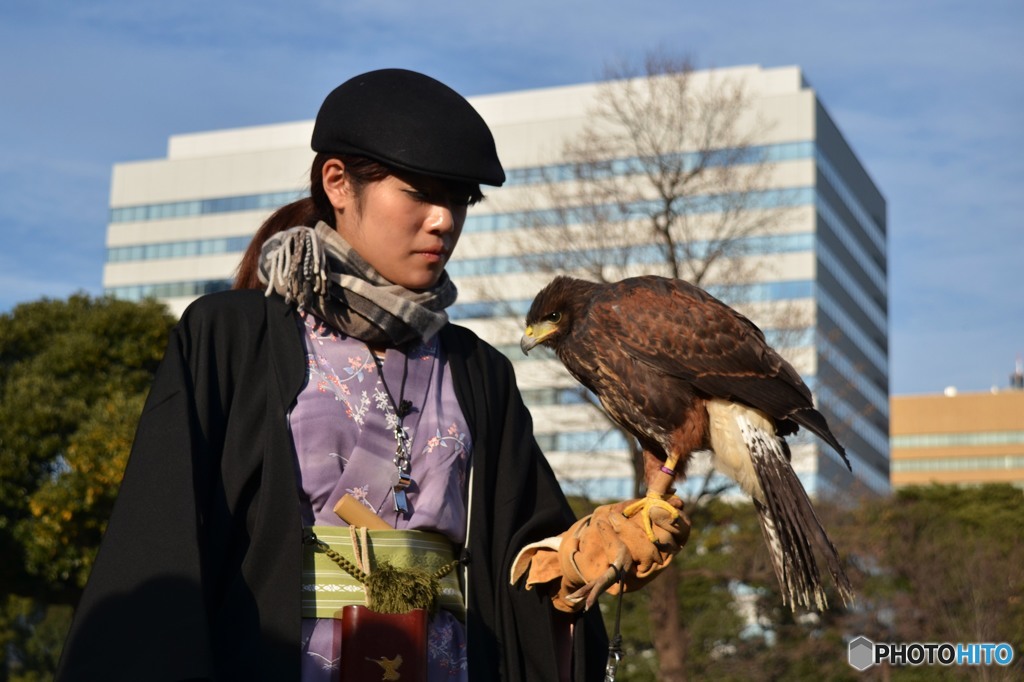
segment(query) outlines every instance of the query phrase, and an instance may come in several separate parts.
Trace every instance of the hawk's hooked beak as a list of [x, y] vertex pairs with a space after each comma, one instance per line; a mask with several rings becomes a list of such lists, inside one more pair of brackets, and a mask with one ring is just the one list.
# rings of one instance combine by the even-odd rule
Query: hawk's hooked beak
[[523, 353], [526, 354], [532, 349], [543, 341], [557, 330], [557, 326], [550, 322], [540, 322], [535, 325], [527, 326], [521, 339], [520, 346]]

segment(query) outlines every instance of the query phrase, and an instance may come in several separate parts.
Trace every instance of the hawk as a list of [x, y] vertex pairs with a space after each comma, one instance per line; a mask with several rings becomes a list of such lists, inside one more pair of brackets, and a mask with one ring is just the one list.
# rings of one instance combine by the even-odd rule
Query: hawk
[[850, 467], [844, 448], [833, 435], [823, 415], [814, 408], [811, 393], [794, 368], [767, 344], [763, 332], [751, 321], [700, 288], [681, 280], [652, 276], [634, 277], [614, 283], [597, 283], [559, 276], [538, 293], [529, 310], [521, 346], [524, 354], [539, 344], [552, 348], [569, 372], [597, 397], [610, 418], [638, 440], [644, 452], [648, 497], [625, 509], [626, 516], [641, 513], [648, 530], [650, 509], [662, 505], [671, 516], [679, 513], [665, 501], [677, 474], [684, 475], [692, 451], [711, 450], [714, 468], [735, 481], [752, 498], [784, 600], [790, 607], [827, 608], [827, 601], [814, 550], [820, 552], [845, 604], [852, 602], [852, 589], [836, 551], [821, 525], [807, 495], [790, 464], [790, 453], [784, 437], [804, 427], [828, 443]]

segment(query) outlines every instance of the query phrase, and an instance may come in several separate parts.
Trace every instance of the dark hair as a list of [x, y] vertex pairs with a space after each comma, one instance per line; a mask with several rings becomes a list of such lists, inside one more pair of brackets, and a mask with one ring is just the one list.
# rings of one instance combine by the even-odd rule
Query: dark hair
[[366, 157], [323, 153], [317, 153], [310, 169], [310, 195], [278, 209], [266, 219], [256, 233], [245, 251], [238, 267], [233, 285], [234, 289], [248, 289], [263, 288], [258, 276], [259, 259], [264, 242], [277, 233], [296, 226], [314, 227], [320, 220], [335, 228], [335, 211], [324, 189], [322, 173], [324, 165], [332, 158], [341, 160], [357, 197], [361, 195], [363, 189], [368, 183], [384, 179], [394, 172], [389, 167]]

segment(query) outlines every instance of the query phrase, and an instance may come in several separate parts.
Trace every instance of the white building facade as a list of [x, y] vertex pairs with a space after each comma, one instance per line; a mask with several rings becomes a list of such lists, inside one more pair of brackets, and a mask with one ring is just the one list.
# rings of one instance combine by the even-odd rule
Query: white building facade
[[[852, 461], [853, 475], [823, 443], [803, 434], [792, 442], [794, 466], [811, 495], [885, 493], [889, 490], [887, 268], [886, 205], [883, 197], [797, 68], [740, 67], [693, 74], [693, 88], [727, 77], [743, 84], [753, 115], [770, 124], [758, 130], [757, 149], [773, 168], [757, 191], [753, 210], [777, 212], [765, 234], [752, 235], [752, 257], [764, 262], [752, 280], [730, 285], [730, 301], [759, 324], [802, 374]], [[579, 394], [575, 383], [549, 353], [523, 357], [517, 346], [527, 306], [552, 273], [532, 268], [523, 251], [532, 222], [525, 206], [535, 207], [543, 183], [557, 178], [565, 143], [577, 135], [589, 117], [600, 86], [589, 84], [468, 98], [491, 127], [509, 180], [502, 189], [485, 188], [488, 199], [471, 210], [449, 272], [461, 292], [450, 313], [454, 321], [469, 327], [514, 359], [520, 387], [533, 415], [536, 436], [568, 492], [599, 498], [629, 496], [633, 473], [621, 438]], [[256, 228], [274, 208], [307, 194], [312, 121], [172, 136], [166, 158], [114, 166], [104, 282], [106, 292], [124, 298], [159, 297], [177, 314], [198, 295], [228, 288], [241, 254]], [[800, 329], [778, 336], [767, 323], [778, 310], [799, 311]], [[703, 459], [698, 456], [690, 472], [690, 489], [702, 483]], [[624, 273], [659, 272], [656, 262]], [[537, 240], [539, 248], [552, 249], [551, 241]]]

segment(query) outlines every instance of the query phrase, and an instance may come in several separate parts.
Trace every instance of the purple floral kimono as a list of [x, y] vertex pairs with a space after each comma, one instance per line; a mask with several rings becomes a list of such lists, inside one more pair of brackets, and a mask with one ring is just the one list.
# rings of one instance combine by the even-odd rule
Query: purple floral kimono
[[[452, 387], [450, 375], [437, 336], [406, 353], [390, 348], [383, 359], [383, 382], [375, 360], [365, 343], [338, 332], [311, 314], [304, 314], [304, 337], [307, 356], [307, 381], [289, 418], [297, 456], [297, 475], [303, 525], [345, 525], [333, 512], [334, 505], [347, 492], [396, 528], [434, 531], [446, 535], [456, 546], [464, 542], [466, 529], [466, 471], [472, 447], [467, 426]], [[428, 680], [468, 680], [464, 623], [442, 610], [431, 620], [428, 630]], [[332, 620], [307, 618], [303, 622], [302, 682], [328, 682], [337, 676], [338, 652], [331, 650], [335, 635]], [[395, 407], [406, 399], [413, 407], [401, 422], [411, 444], [411, 485], [407, 491], [409, 516], [395, 513], [392, 489], [395, 473], [396, 428], [399, 422]]]

